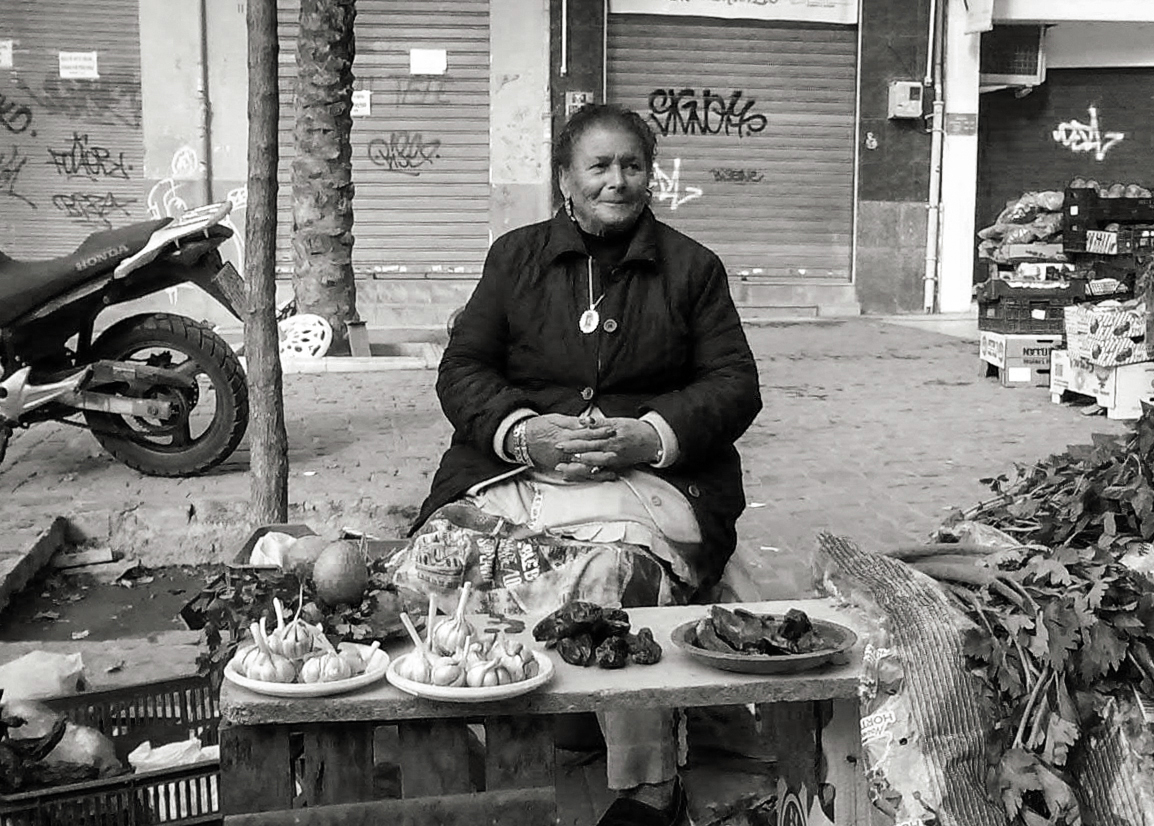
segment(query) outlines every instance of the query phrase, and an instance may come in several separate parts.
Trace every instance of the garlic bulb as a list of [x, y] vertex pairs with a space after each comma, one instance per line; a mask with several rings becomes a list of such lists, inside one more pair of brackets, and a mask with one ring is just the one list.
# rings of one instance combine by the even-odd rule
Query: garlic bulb
[[[315, 633], [311, 627], [301, 619], [301, 610], [304, 604], [303, 595], [303, 585], [300, 594], [297, 611], [291, 623], [286, 626], [282, 625], [278, 632], [280, 639], [280, 653], [289, 658], [295, 660], [301, 659], [308, 655], [314, 648]], [[278, 604], [278, 617], [279, 615], [279, 601], [274, 598], [274, 604]]]
[[338, 646], [338, 652], [349, 664], [355, 676], [366, 671], [375, 651], [380, 647], [380, 641], [374, 641], [370, 647], [369, 651], [363, 654], [358, 649], [355, 645], [346, 642], [342, 643]]
[[431, 670], [430, 665], [424, 655], [423, 651], [413, 651], [398, 660], [395, 672], [402, 678], [415, 682], [428, 684], [431, 680]]
[[397, 661], [396, 672], [402, 678], [422, 683], [429, 683], [431, 679], [431, 657], [426, 643], [417, 631], [407, 613], [402, 611], [399, 616], [407, 632], [415, 645], [414, 650]]
[[238, 649], [231, 661], [233, 667], [236, 672], [242, 676], [248, 677], [248, 668], [255, 658], [261, 654], [260, 648], [254, 643], [252, 646]]
[[468, 598], [471, 583], [465, 581], [455, 614], [437, 624], [432, 635], [434, 649], [440, 653], [447, 656], [455, 653], [467, 637], [474, 633], [472, 625], [463, 617]]
[[283, 605], [279, 598], [273, 597], [273, 603], [276, 626], [270, 634], [266, 634], [266, 638], [269, 649], [275, 653], [284, 654], [282, 647], [282, 637], [285, 627], [283, 615]]
[[[501, 684], [500, 675], [496, 672], [500, 671], [499, 663], [495, 661], [484, 661], [471, 666], [466, 673], [466, 684], [471, 687], [489, 687]], [[508, 683], [508, 676], [506, 672], [505, 678]]]
[[465, 685], [466, 675], [465, 669], [452, 657], [441, 657], [433, 662], [430, 669], [431, 683], [437, 686], [445, 686], [457, 687]]
[[272, 651], [269, 647], [262, 623], [257, 622], [252, 625], [251, 630], [259, 648], [260, 652], [247, 666], [246, 676], [251, 679], [267, 682], [290, 683], [296, 679], [296, 669], [291, 661], [282, 655]]
[[299, 671], [299, 682], [312, 684], [321, 682], [321, 665], [320, 661], [321, 657], [320, 653], [315, 653], [305, 659], [301, 665]]

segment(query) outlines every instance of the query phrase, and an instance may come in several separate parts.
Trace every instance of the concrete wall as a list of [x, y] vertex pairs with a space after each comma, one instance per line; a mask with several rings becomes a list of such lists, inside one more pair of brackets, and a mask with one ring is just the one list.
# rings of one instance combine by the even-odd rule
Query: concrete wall
[[546, 218], [550, 212], [550, 154], [551, 126], [549, 88], [549, 0], [517, 0], [513, 2], [494, 2], [491, 7], [490, 163], [491, 173], [490, 232], [493, 238], [511, 229]]
[[[888, 119], [888, 87], [891, 80], [923, 81], [926, 73], [929, 37], [929, 3], [925, 0], [862, 0], [860, 27], [860, 55], [859, 168], [855, 279], [856, 291], [863, 313], [891, 313], [921, 310], [924, 271], [930, 164], [930, 137], [925, 120]], [[925, 109], [928, 113], [932, 91], [924, 90]]]

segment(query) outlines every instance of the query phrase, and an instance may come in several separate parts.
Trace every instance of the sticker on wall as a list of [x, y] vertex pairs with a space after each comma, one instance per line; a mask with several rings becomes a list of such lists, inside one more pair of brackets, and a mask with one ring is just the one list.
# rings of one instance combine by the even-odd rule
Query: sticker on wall
[[371, 115], [371, 90], [355, 90], [352, 94], [352, 100], [351, 117], [366, 117]]
[[447, 52], [443, 49], [428, 49], [412, 48], [410, 52], [410, 75], [444, 75], [447, 67]]
[[13, 68], [13, 40], [0, 40], [0, 69], [8, 69]]
[[966, 136], [977, 136], [977, 125], [978, 117], [976, 113], [945, 113], [945, 134], [949, 135]]
[[58, 53], [59, 67], [59, 77], [70, 79], [99, 79], [97, 57], [97, 52], [66, 52], [62, 51]]
[[584, 105], [595, 102], [595, 94], [591, 91], [567, 91], [565, 94], [565, 108], [566, 118], [570, 117]]

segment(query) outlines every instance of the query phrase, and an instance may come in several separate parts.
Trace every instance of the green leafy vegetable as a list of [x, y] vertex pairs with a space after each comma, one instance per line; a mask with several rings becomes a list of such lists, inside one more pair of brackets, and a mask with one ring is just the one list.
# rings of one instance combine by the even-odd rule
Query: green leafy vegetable
[[1022, 543], [1017, 547], [995, 551], [980, 561], [984, 579], [968, 574], [954, 578], [940, 576], [974, 624], [964, 639], [964, 653], [994, 712], [987, 786], [1014, 824], [1074, 826], [1082, 819], [1067, 767], [1080, 749], [1086, 749], [1113, 696], [1124, 696], [1135, 684], [1154, 694], [1154, 582], [1123, 560], [1144, 559], [1154, 539], [1154, 408], [1146, 406], [1140, 419], [1122, 436], [1095, 435], [1092, 445], [1072, 447], [1030, 467], [1018, 467], [1013, 478], [1003, 475], [983, 480], [997, 496], [954, 518], [997, 528]]

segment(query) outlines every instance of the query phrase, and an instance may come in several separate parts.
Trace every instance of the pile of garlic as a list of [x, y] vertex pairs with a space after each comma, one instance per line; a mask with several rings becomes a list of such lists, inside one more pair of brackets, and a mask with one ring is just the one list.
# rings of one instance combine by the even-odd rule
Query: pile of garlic
[[397, 660], [395, 670], [399, 677], [415, 682], [442, 687], [490, 687], [523, 681], [539, 674], [540, 666], [532, 651], [517, 641], [508, 639], [502, 631], [485, 639], [475, 638], [473, 627], [462, 617], [469, 589], [466, 583], [456, 613], [438, 623], [435, 619], [435, 607], [431, 600], [426, 632], [428, 636], [423, 640], [406, 613], [401, 613], [401, 619], [415, 644], [414, 650]]
[[232, 659], [231, 666], [240, 675], [257, 681], [280, 683], [315, 683], [334, 682], [351, 678], [363, 673], [380, 642], [375, 642], [364, 657], [358, 647], [345, 642], [334, 648], [319, 624], [311, 625], [300, 619], [300, 609], [289, 624], [284, 623], [283, 606], [278, 597], [273, 599], [278, 626], [270, 633], [266, 633], [263, 623], [255, 622], [249, 628], [255, 643], [250, 647], [240, 649]]

